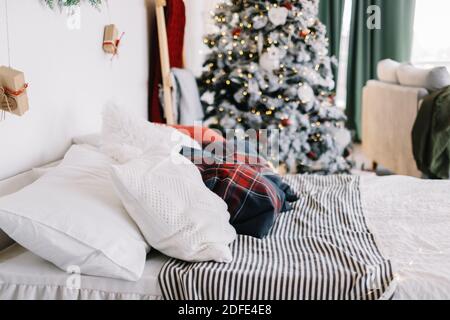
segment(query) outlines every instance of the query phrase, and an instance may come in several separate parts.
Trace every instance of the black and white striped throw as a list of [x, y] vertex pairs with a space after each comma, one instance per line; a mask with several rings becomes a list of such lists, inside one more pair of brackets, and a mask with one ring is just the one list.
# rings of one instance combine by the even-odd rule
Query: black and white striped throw
[[391, 263], [383, 257], [376, 245], [373, 235], [368, 228], [362, 208], [359, 177], [345, 176], [320, 177], [315, 176], [289, 176], [285, 179], [300, 194], [300, 199], [295, 205], [294, 210], [281, 215], [267, 238], [261, 240], [241, 235], [232, 246], [234, 260], [231, 264], [208, 263], [188, 263], [175, 260], [169, 261], [163, 268], [160, 274], [160, 284], [165, 299], [200, 300], [364, 300], [388, 299], [392, 297], [395, 287]]

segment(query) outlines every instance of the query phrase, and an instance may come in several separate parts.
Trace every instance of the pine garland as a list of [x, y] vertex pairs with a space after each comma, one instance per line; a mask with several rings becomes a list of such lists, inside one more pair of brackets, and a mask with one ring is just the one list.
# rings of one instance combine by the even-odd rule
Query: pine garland
[[[81, 0], [44, 0], [47, 5], [52, 9], [57, 5], [60, 7], [65, 7], [76, 6], [80, 4], [81, 2]], [[97, 8], [102, 4], [102, 0], [84, 0], [82, 1], [87, 1], [93, 6]]]

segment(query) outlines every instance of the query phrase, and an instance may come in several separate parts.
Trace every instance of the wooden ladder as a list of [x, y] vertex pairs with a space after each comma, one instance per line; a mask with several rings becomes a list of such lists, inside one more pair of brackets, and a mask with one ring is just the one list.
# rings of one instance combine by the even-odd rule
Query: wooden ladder
[[160, 53], [163, 86], [164, 98], [164, 112], [166, 120], [168, 125], [175, 125], [176, 121], [174, 117], [172, 95], [172, 86], [170, 62], [169, 50], [165, 16], [164, 7], [167, 5], [166, 0], [156, 0], [156, 12], [158, 33]]

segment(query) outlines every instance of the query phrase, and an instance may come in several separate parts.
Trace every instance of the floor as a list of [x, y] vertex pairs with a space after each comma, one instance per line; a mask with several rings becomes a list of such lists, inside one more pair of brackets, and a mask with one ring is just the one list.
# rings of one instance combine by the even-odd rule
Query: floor
[[351, 158], [351, 159], [355, 164], [355, 166], [352, 172], [355, 175], [376, 175], [376, 173], [373, 169], [373, 166], [372, 161], [365, 157], [362, 149], [362, 145], [356, 143], [353, 147], [353, 152]]
[[355, 167], [352, 171], [353, 174], [358, 175], [371, 175], [386, 176], [393, 175], [393, 173], [386, 169], [381, 166], [378, 166], [375, 172], [372, 161], [365, 157], [362, 147], [363, 146], [359, 144], [355, 144], [353, 147], [353, 153], [350, 159], [355, 163]]

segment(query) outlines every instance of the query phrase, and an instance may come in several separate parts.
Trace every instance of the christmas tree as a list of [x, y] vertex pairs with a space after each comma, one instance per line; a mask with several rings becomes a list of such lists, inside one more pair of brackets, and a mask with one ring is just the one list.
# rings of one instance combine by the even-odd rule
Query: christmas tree
[[217, 5], [213, 15], [216, 30], [205, 37], [204, 42], [211, 50], [206, 60], [203, 73], [199, 80], [199, 84], [206, 113], [206, 125], [224, 132], [228, 129], [255, 130], [268, 129], [270, 139], [279, 139], [280, 149], [279, 159], [291, 172], [328, 174], [348, 172], [350, 166], [344, 155], [350, 142], [350, 135], [344, 125], [346, 118], [343, 110], [335, 106], [333, 90], [335, 86], [332, 71], [333, 58], [329, 57], [325, 26], [318, 19], [318, 0], [227, 0]]

